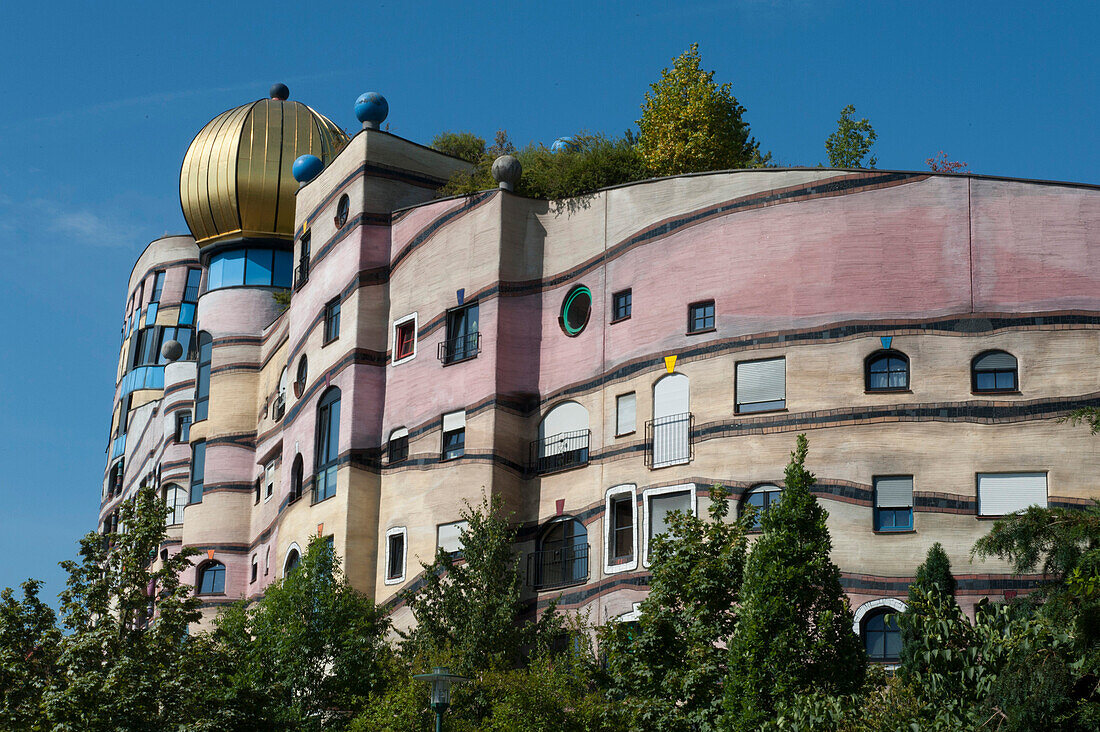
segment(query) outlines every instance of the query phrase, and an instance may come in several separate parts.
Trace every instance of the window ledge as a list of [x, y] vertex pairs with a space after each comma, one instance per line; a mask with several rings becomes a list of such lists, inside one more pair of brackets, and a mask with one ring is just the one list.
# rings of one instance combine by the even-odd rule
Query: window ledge
[[415, 356], [415, 351], [414, 353], [394, 358], [391, 361], [391, 365], [398, 365], [406, 362], [412, 360]]
[[627, 315], [618, 319], [613, 319], [608, 323], [612, 325], [623, 322], [631, 319], [631, 315]]
[[464, 452], [462, 455], [457, 455], [448, 457], [446, 456], [440, 456], [439, 462], [450, 462], [458, 460], [464, 456]]
[[909, 534], [915, 534], [918, 532], [914, 529], [898, 529], [894, 530], [888, 529], [874, 529], [873, 533], [877, 535], [886, 535]]
[[738, 411], [734, 412], [736, 416], [741, 416], [750, 417], [760, 415], [783, 413], [789, 412], [788, 408], [782, 408], [746, 412]]
[[865, 394], [911, 394], [914, 392], [909, 388], [886, 388], [882, 389], [865, 389]]
[[338, 494], [334, 493], [321, 499], [317, 500], [311, 500], [310, 506], [314, 506], [323, 503], [335, 497]]
[[224, 592], [216, 593], [207, 593], [195, 592], [196, 596], [201, 597], [225, 597], [228, 595]]
[[986, 390], [980, 391], [972, 390], [972, 395], [977, 396], [987, 396], [1010, 395], [1020, 395], [1023, 393], [1019, 390]]
[[713, 327], [709, 328], [700, 330], [690, 330], [685, 333], [685, 335], [689, 336], [713, 333], [717, 332], [717, 328]]
[[637, 429], [627, 432], [615, 434], [615, 438], [619, 438], [631, 436], [637, 434]]
[[329, 340], [322, 343], [322, 348], [323, 348], [339, 340], [339, 336], [337, 336]]
[[444, 368], [453, 365], [462, 363], [476, 359], [478, 354], [474, 353], [476, 354], [459, 359], [455, 359], [441, 363]]

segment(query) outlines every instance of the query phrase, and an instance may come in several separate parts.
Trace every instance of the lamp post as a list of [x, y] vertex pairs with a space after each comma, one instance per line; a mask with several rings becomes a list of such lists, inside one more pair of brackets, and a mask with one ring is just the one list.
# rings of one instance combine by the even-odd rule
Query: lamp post
[[447, 667], [434, 667], [431, 673], [416, 675], [413, 678], [431, 683], [431, 700], [430, 705], [436, 716], [436, 723], [435, 728], [436, 732], [442, 732], [442, 718], [445, 711], [450, 704], [452, 683], [459, 683], [467, 680], [466, 678], [458, 675], [451, 674]]

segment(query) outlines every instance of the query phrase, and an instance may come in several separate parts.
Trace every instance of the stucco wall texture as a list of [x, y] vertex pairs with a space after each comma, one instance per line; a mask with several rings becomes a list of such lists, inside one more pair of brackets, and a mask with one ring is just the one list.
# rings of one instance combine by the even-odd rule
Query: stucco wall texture
[[[712, 484], [723, 483], [739, 499], [756, 484], [780, 482], [796, 434], [806, 431], [839, 566], [853, 605], [901, 596], [932, 542], [944, 543], [959, 577], [963, 606], [1034, 586], [999, 562], [970, 562], [969, 549], [990, 523], [977, 515], [977, 473], [1044, 472], [1051, 505], [1079, 505], [1098, 496], [1092, 478], [1100, 469], [1093, 437], [1055, 421], [1077, 405], [1100, 403], [1100, 189], [1089, 186], [891, 171], [791, 170], [732, 171], [639, 182], [556, 205], [496, 190], [436, 201], [433, 187], [460, 166], [454, 160], [384, 132], [364, 130], [320, 176], [297, 192], [295, 260], [310, 237], [309, 279], [295, 287], [289, 308], [281, 313], [268, 287], [206, 291], [199, 297], [198, 329], [213, 335], [209, 419], [191, 426], [190, 446], [173, 441], [175, 414], [194, 398], [195, 369], [184, 361], [167, 367], [163, 387], [130, 419], [123, 497], [145, 480], [187, 486], [191, 445], [206, 440], [206, 491], [170, 532], [170, 547], [197, 546], [228, 566], [225, 594], [205, 598], [209, 610], [240, 597], [255, 597], [283, 573], [289, 551], [305, 549], [311, 536], [331, 536], [353, 585], [391, 607], [397, 624], [412, 622], [399, 593], [417, 584], [436, 551], [438, 526], [458, 520], [465, 502], [498, 495], [520, 530], [519, 553], [536, 551], [546, 526], [573, 516], [588, 530], [588, 565], [569, 586], [526, 591], [534, 609], [557, 597], [565, 609], [587, 609], [598, 623], [628, 612], [646, 593], [647, 490], [689, 486], [705, 513]], [[647, 458], [655, 388], [670, 355], [689, 384], [691, 460], [654, 470]], [[542, 416], [563, 401], [577, 401], [588, 413], [587, 459], [570, 471], [538, 475], [530, 456]], [[779, 356], [785, 359], [784, 408], [752, 415], [737, 412], [736, 363]], [[318, 402], [333, 387], [341, 391], [337, 493], [321, 502], [312, 501]], [[154, 242], [135, 266], [130, 291], [165, 262], [190, 262], [171, 266], [161, 307], [180, 300], [186, 269], [206, 260], [184, 236]], [[890, 533], [873, 530], [874, 477], [913, 475], [913, 531]], [[608, 560], [606, 514], [609, 491], [633, 493], [635, 554], [627, 563]], [[448, 312], [476, 301], [480, 349], [472, 359], [444, 365], [436, 354], [448, 335]], [[970, 361], [994, 348], [1018, 359], [1018, 389], [993, 395], [972, 391]], [[909, 357], [909, 388], [880, 394], [865, 388], [864, 360], [884, 344]], [[559, 321], [563, 299], [579, 283], [592, 290], [592, 316], [579, 336], [566, 335]], [[465, 455], [442, 460], [442, 415], [465, 412]], [[387, 531], [405, 530], [404, 580], [387, 582]], [[395, 324], [415, 316], [415, 356], [394, 364]], [[688, 304], [714, 301], [714, 329], [689, 334]], [[636, 393], [635, 429], [616, 436], [616, 396]], [[408, 429], [409, 457], [391, 465], [386, 450], [389, 434]], [[629, 288], [633, 296], [630, 318], [612, 323], [612, 294]], [[324, 310], [333, 301], [341, 306], [338, 338], [324, 342]], [[274, 472], [275, 496], [254, 498], [266, 465]], [[301, 456], [304, 497], [292, 501], [292, 463]], [[347, 224], [333, 219], [344, 194], [351, 204]], [[304, 358], [308, 375], [298, 391], [290, 387]], [[100, 520], [117, 509], [118, 495], [105, 498]]]

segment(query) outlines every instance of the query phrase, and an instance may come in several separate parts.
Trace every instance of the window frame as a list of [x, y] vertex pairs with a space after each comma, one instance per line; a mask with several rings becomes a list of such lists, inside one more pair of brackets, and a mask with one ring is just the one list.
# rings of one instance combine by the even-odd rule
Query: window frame
[[461, 527], [459, 533], [460, 548], [456, 551], [448, 551], [448, 554], [453, 558], [460, 558], [464, 550], [464, 546], [461, 545], [461, 534], [468, 530], [469, 526], [469, 521], [462, 519], [443, 523], [436, 525], [436, 550], [443, 549], [447, 551], [445, 547], [443, 547], [440, 537], [441, 530], [445, 527], [458, 526], [460, 523], [466, 525]]
[[153, 275], [153, 286], [151, 296], [151, 302], [155, 303], [159, 303], [163, 294], [163, 290], [166, 273], [166, 270], [156, 270]]
[[[639, 552], [639, 524], [638, 520], [639, 514], [636, 484], [620, 484], [605, 491], [604, 520], [604, 574], [613, 574], [637, 569]], [[622, 529], [615, 524], [614, 508], [616, 503], [626, 500], [631, 504], [631, 552], [630, 556], [614, 557], [616, 534]]]
[[346, 224], [350, 213], [350, 198], [348, 194], [344, 192], [338, 200], [335, 212], [333, 218], [333, 222], [338, 232]]
[[185, 444], [189, 443], [189, 435], [191, 426], [193, 423], [191, 410], [184, 409], [176, 411], [175, 437], [174, 438], [176, 443], [181, 444]]
[[[902, 637], [897, 621], [897, 617], [900, 613], [891, 606], [881, 606], [870, 610], [859, 621], [860, 631], [859, 635], [869, 661], [877, 664], [890, 666], [899, 664], [902, 644]], [[882, 634], [883, 656], [872, 656], [869, 650], [869, 635], [871, 631], [867, 628], [871, 622], [882, 617], [884, 626], [882, 631], [873, 631]], [[884, 652], [887, 647], [887, 639], [889, 635], [896, 635], [898, 644], [898, 654], [894, 656], [888, 655]], [[886, 622], [889, 616], [890, 621]]]
[[[637, 424], [638, 420], [637, 405], [637, 391], [632, 391], [616, 395], [615, 402], [615, 437], [617, 438], [632, 435], [637, 433]], [[633, 428], [628, 431], [620, 431], [620, 417], [621, 411], [620, 400], [630, 396], [634, 396], [634, 415]]]
[[[441, 420], [441, 439], [440, 462], [455, 460], [465, 456], [465, 443], [466, 421], [465, 409], [443, 414]], [[455, 454], [449, 454], [447, 444], [449, 435], [456, 435], [461, 434], [461, 444], [460, 451]], [[445, 428], [448, 416], [462, 414], [462, 427], [449, 430]]]
[[1003, 478], [1007, 476], [1037, 476], [1042, 475], [1045, 491], [1045, 508], [1050, 506], [1050, 475], [1049, 470], [1019, 470], [1017, 471], [983, 471], [975, 473], [975, 516], [980, 519], [997, 519], [1023, 511], [1033, 503], [1008, 513], [986, 513], [983, 508], [982, 493], [982, 477]]
[[[391, 330], [392, 338], [391, 365], [397, 365], [411, 360], [416, 357], [418, 341], [418, 313], [415, 312], [394, 321]], [[400, 335], [400, 330], [405, 326], [410, 326], [412, 335], [411, 342], [411, 351], [404, 355], [399, 355]]]
[[[480, 303], [476, 298], [461, 305], [448, 309], [445, 314], [444, 329], [444, 337], [440, 359], [443, 366], [447, 366], [475, 359], [481, 351], [481, 332]], [[460, 357], [455, 354], [460, 351], [452, 344], [463, 338], [465, 342], [462, 348]], [[476, 312], [472, 330], [469, 316], [470, 312]], [[461, 334], [455, 335], [460, 330], [459, 324], [463, 325]]]
[[[183, 518], [184, 509], [188, 504], [188, 493], [186, 489], [173, 481], [165, 485], [162, 492], [164, 497], [165, 505], [172, 510], [166, 517], [166, 526], [178, 526], [183, 524]], [[181, 504], [178, 499], [169, 504], [169, 499], [182, 494], [183, 500]], [[179, 521], [174, 520], [179, 517]]]
[[[200, 268], [188, 268], [185, 279], [184, 290], [182, 297], [182, 303], [196, 303], [201, 293], [201, 287], [203, 275], [203, 270]], [[192, 278], [194, 272], [194, 283], [192, 286]]]
[[[879, 349], [868, 355], [864, 360], [864, 384], [866, 393], [902, 393], [911, 391], [911, 373], [912, 369], [911, 362], [907, 354], [895, 349]], [[887, 359], [887, 368], [886, 372], [888, 384], [890, 380], [890, 376], [896, 372], [889, 369], [889, 359], [898, 359], [904, 363], [905, 384], [897, 388], [896, 386], [876, 387], [872, 385], [872, 372], [872, 366], [883, 359]]]
[[[911, 485], [911, 490], [915, 490], [915, 480], [913, 474], [886, 474], [872, 476], [873, 530], [877, 533], [907, 533], [915, 530], [915, 519], [913, 502], [911, 498], [908, 508], [897, 506], [879, 507], [878, 484], [881, 479], [900, 478], [909, 478]], [[908, 511], [908, 525], [900, 526], [896, 524], [896, 517], [899, 511]], [[895, 519], [894, 526], [883, 526], [881, 517], [885, 512], [890, 512]]]
[[[715, 332], [716, 330], [716, 305], [714, 299], [710, 299], [693, 302], [688, 305], [687, 335], [692, 335]], [[703, 314], [704, 323], [708, 318], [711, 323], [700, 328], [695, 327], [697, 318], [696, 313], [696, 309], [704, 309], [710, 307], [710, 315]]]
[[209, 396], [212, 361], [212, 337], [207, 331], [199, 331], [197, 341], [198, 347], [193, 418], [193, 422], [203, 421], [208, 418], [209, 410]]
[[[561, 330], [569, 337], [577, 337], [583, 333], [591, 320], [591, 316], [595, 300], [594, 296], [590, 288], [582, 284], [576, 284], [569, 289], [563, 299], [558, 318]], [[568, 310], [575, 299], [583, 293], [587, 293], [589, 303], [584, 320], [579, 326], [574, 327], [568, 320]]]
[[[338, 387], [332, 386], [323, 393], [317, 404], [314, 459], [314, 483], [311, 503], [316, 504], [335, 496], [338, 478], [340, 427], [341, 411], [340, 406], [342, 394]], [[332, 432], [335, 428], [335, 450], [332, 449]], [[321, 490], [322, 481], [324, 486], [324, 496]]]
[[[388, 528], [385, 535], [385, 544], [384, 585], [394, 585], [404, 583], [407, 570], [408, 542], [406, 526]], [[391, 555], [393, 549], [392, 540], [396, 537], [401, 537], [400, 575], [391, 575], [393, 559]]]
[[692, 514], [698, 517], [697, 489], [695, 483], [683, 483], [676, 485], [645, 489], [642, 493], [643, 505], [643, 519], [638, 531], [641, 533], [642, 553], [642, 563], [645, 568], [650, 567], [649, 544], [650, 527], [652, 519], [651, 512], [651, 499], [658, 496], [684, 492], [689, 492], [690, 496], [689, 500]]
[[[973, 394], [1007, 394], [1020, 393], [1020, 369], [1019, 358], [1012, 353], [1003, 349], [988, 349], [975, 355], [971, 360], [970, 368], [971, 376], [971, 389]], [[1012, 369], [983, 369], [979, 371], [976, 366], [978, 361], [987, 356], [996, 353], [1003, 353], [1013, 358], [1016, 366]], [[978, 374], [993, 374], [995, 384], [998, 375], [1011, 373], [1013, 378], [1013, 386], [1009, 388], [996, 387], [992, 388], [978, 388]]]
[[[404, 427], [400, 427], [391, 430], [390, 435], [387, 441], [387, 465], [392, 465], [399, 464], [409, 458], [409, 436], [408, 429]], [[402, 441], [403, 448], [400, 454], [395, 457], [395, 441]]]
[[[783, 411], [787, 409], [788, 396], [786, 390], [786, 354], [782, 355], [738, 361], [734, 363], [734, 402], [735, 414], [742, 415], [753, 415], [771, 412]], [[738, 370], [742, 365], [760, 363], [771, 361], [782, 361], [784, 378], [783, 400], [741, 403], [741, 389]], [[746, 410], [744, 406], [751, 407]], [[781, 402], [780, 406], [774, 406]]]
[[[761, 533], [763, 529], [762, 524], [764, 515], [769, 511], [773, 502], [772, 495], [778, 495], [781, 500], [785, 487], [777, 483], [765, 482], [754, 483], [749, 489], [745, 491], [738, 503], [738, 519], [744, 514], [745, 508], [749, 503], [749, 496], [763, 494], [765, 497], [764, 504], [757, 513], [753, 525], [747, 528], [748, 533]], [[769, 490], [773, 487], [777, 490]]]
[[295, 380], [292, 385], [292, 389], [296, 399], [300, 399], [305, 392], [308, 379], [308, 360], [306, 354], [302, 354], [299, 358], [298, 365], [296, 369]]
[[[204, 439], [191, 444], [191, 456], [189, 474], [188, 505], [202, 503], [205, 486], [205, 464], [207, 444]], [[198, 492], [198, 500], [195, 500], [196, 488]]]
[[326, 346], [331, 343], [339, 339], [340, 331], [340, 321], [341, 301], [340, 297], [336, 297], [326, 303], [324, 307], [322, 320], [323, 324], [323, 341], [322, 346]]
[[[630, 319], [632, 315], [632, 288], [628, 288], [612, 293], [611, 304], [611, 317], [610, 324], [615, 324]], [[620, 310], [626, 311], [620, 315]]]
[[[292, 542], [288, 548], [284, 556], [284, 560], [282, 564], [282, 575], [284, 578], [300, 566], [302, 554], [300, 547], [296, 542]], [[294, 564], [288, 570], [288, 566], [294, 558]]]
[[275, 475], [277, 467], [277, 460], [270, 460], [264, 467], [263, 481], [264, 485], [264, 501], [265, 503], [273, 497], [275, 492]]
[[[195, 586], [195, 594], [202, 596], [214, 596], [225, 595], [225, 589], [227, 570], [226, 565], [220, 561], [211, 559], [203, 563], [197, 571], [197, 576]], [[217, 589], [217, 579], [212, 580], [213, 587], [209, 590], [204, 590], [203, 588], [206, 582], [207, 573], [220, 570], [221, 588]]]

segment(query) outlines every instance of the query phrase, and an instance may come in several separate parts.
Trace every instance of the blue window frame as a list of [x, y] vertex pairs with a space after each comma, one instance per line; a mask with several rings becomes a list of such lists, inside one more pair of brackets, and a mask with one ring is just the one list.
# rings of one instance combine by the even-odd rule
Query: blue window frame
[[913, 527], [913, 513], [912, 508], [875, 508], [875, 529], [879, 531], [894, 531], [911, 530]]
[[190, 479], [190, 503], [201, 503], [203, 498], [204, 486], [205, 455], [206, 449], [205, 440], [195, 443], [192, 447], [191, 474]]
[[212, 256], [208, 270], [207, 291], [236, 286], [269, 286], [289, 288], [291, 284], [291, 253], [287, 251], [262, 248], [250, 248], [224, 251]]
[[322, 397], [318, 404], [317, 419], [316, 470], [314, 492], [314, 502], [318, 502], [335, 495], [336, 490], [339, 449], [340, 390], [332, 386]]
[[197, 302], [202, 273], [201, 269], [188, 269], [185, 289], [184, 292], [183, 301], [191, 303]]
[[209, 333], [200, 331], [198, 341], [198, 358], [195, 397], [195, 421], [205, 420], [208, 416], [210, 376], [212, 357], [212, 338]]
[[198, 594], [222, 594], [225, 590], [225, 578], [226, 568], [222, 563], [214, 561], [205, 565], [200, 572]]
[[877, 476], [873, 478], [874, 494], [874, 531], [905, 531], [913, 529], [913, 475], [896, 475], [894, 476]]
[[161, 270], [155, 273], [154, 285], [152, 291], [151, 302], [156, 303], [160, 301], [163, 291], [165, 276], [165, 271]]

